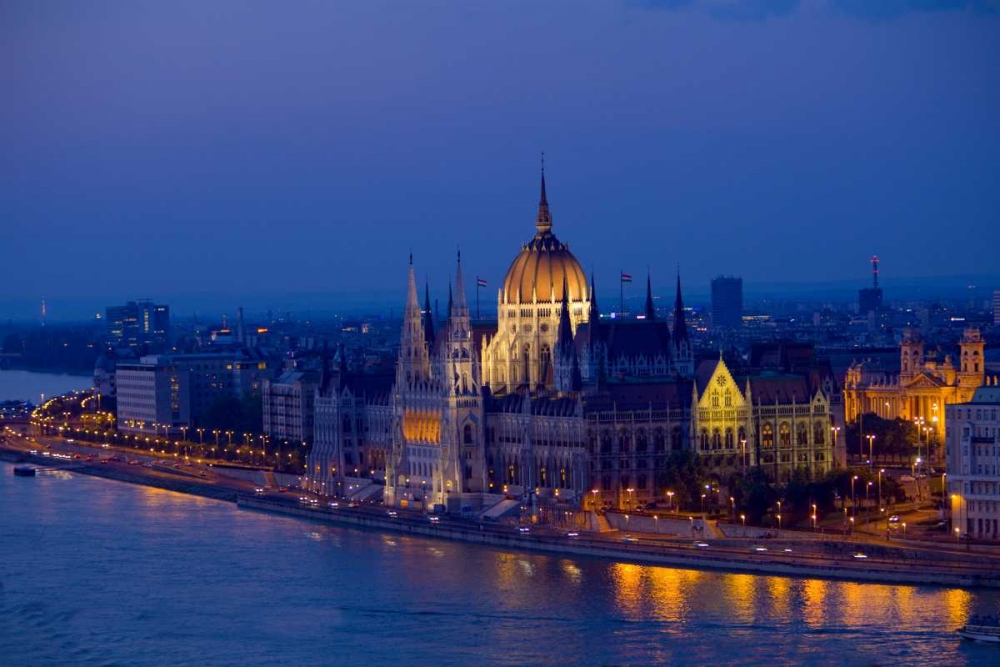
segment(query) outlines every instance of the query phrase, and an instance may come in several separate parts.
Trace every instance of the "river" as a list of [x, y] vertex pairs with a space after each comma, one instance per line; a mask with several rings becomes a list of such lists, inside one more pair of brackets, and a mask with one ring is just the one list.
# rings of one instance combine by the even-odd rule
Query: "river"
[[705, 572], [512, 552], [485, 547], [311, 524], [302, 520], [236, 509], [232, 504], [69, 473], [43, 473], [35, 478], [14, 478], [10, 464], [0, 464], [0, 665], [160, 666], [405, 664], [464, 665], [792, 665], [982, 665], [997, 659], [997, 647], [961, 643], [952, 631], [971, 613], [995, 613], [1000, 594], [990, 591], [864, 584]]
[[43, 393], [46, 398], [78, 389], [86, 389], [93, 386], [93, 380], [91, 376], [34, 372], [21, 370], [0, 370], [0, 401], [9, 400], [20, 400], [29, 401], [37, 405]]

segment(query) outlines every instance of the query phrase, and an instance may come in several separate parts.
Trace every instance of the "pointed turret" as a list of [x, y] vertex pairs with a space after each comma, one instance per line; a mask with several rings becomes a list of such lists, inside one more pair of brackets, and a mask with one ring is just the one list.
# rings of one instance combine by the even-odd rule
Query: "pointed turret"
[[428, 350], [424, 330], [420, 305], [418, 300], [414, 269], [411, 254], [408, 275], [408, 294], [404, 311], [399, 363], [398, 368], [400, 381], [409, 384], [428, 380], [430, 371], [429, 367]]
[[688, 336], [681, 290], [680, 276], [678, 271], [674, 317], [674, 323], [672, 335], [673, 351], [673, 364], [675, 372], [684, 377], [691, 377], [694, 373], [694, 358], [692, 346]]
[[464, 282], [461, 263], [461, 255], [459, 250], [457, 257], [455, 296], [454, 302], [449, 309], [450, 315], [453, 318], [456, 314], [468, 318], [468, 310], [464, 287]]
[[681, 280], [678, 272], [677, 276], [676, 291], [676, 296], [674, 314], [674, 329], [672, 333], [674, 341], [679, 343], [683, 341], [688, 341], [681, 288]]
[[547, 200], [544, 167], [544, 156], [543, 156], [541, 176], [541, 189], [539, 207], [536, 223], [536, 227], [539, 234], [546, 234], [551, 231], [552, 223], [552, 219]]
[[561, 355], [565, 357], [568, 362], [568, 355], [575, 355], [573, 348], [573, 334], [570, 320], [568, 294], [568, 285], [567, 280], [564, 275], [563, 286], [563, 290], [557, 335], [556, 345]]
[[656, 318], [651, 287], [651, 278], [648, 272], [647, 274], [647, 288], [645, 308], [645, 317], [647, 321], [654, 321]]
[[588, 320], [591, 324], [592, 330], [598, 324], [600, 315], [599, 313], [594, 276], [593, 271], [591, 275], [590, 298], [590, 303], [588, 316]]
[[429, 346], [433, 347], [435, 338], [434, 321], [433, 315], [431, 308], [429, 294], [429, 286], [425, 281], [425, 296], [423, 312], [423, 320], [425, 337]]

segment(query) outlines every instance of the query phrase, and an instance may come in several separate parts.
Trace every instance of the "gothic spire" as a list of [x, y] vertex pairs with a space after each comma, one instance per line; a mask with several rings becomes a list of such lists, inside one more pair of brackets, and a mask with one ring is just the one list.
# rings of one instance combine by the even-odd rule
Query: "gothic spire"
[[435, 335], [433, 314], [431, 310], [429, 295], [429, 285], [425, 281], [425, 296], [423, 312], [423, 321], [425, 333], [425, 337], [429, 345], [433, 345]]
[[647, 321], [654, 321], [656, 317], [651, 288], [651, 278], [649, 272], [647, 272], [647, 288], [645, 308], [645, 317]]
[[460, 315], [467, 316], [467, 303], [464, 289], [462, 268], [461, 261], [461, 254], [459, 250], [457, 256], [456, 279], [454, 309], [463, 311]]
[[567, 278], [564, 274], [563, 283], [563, 290], [561, 304], [561, 308], [557, 333], [557, 346], [562, 354], [572, 354], [572, 346], [573, 336], [569, 313], [568, 286]]
[[593, 271], [591, 275], [590, 298], [590, 302], [588, 318], [593, 327], [599, 320], [599, 312], [596, 293], [595, 281]]
[[681, 282], [678, 270], [676, 288], [676, 296], [674, 314], [674, 323], [673, 338], [678, 344], [688, 339], [681, 288]]
[[536, 227], [539, 234], [545, 234], [551, 232], [552, 220], [547, 199], [544, 166], [544, 151], [542, 155], [541, 180], [541, 190], [538, 214], [536, 221]]

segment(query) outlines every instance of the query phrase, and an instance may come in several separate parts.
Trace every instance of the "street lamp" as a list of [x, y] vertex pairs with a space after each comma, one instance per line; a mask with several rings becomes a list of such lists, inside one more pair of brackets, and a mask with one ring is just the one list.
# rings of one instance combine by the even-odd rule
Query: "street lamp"
[[747, 467], [746, 450], [746, 438], [741, 439], [742, 451], [744, 474], [746, 474]]
[[704, 503], [706, 496], [706, 494], [702, 493], [701, 496], [701, 512], [703, 516], [703, 520], [705, 517], [705, 512]]
[[746, 516], [745, 514], [741, 514], [740, 517], [742, 521], [743, 526], [744, 530], [746, 526]]
[[856, 503], [855, 482], [860, 478], [856, 475], [853, 475], [851, 482], [851, 490], [852, 508], [851, 512], [852, 516], [856, 516]]
[[870, 468], [873, 468], [874, 463], [873, 450], [873, 443], [875, 439], [876, 435], [868, 435], [867, 438], [869, 442], [869, 462]]
[[777, 518], [779, 533], [781, 529], [781, 515], [780, 513], [776, 515]]
[[672, 509], [672, 499], [675, 494], [673, 491], [667, 491], [666, 494], [668, 498], [668, 509]]

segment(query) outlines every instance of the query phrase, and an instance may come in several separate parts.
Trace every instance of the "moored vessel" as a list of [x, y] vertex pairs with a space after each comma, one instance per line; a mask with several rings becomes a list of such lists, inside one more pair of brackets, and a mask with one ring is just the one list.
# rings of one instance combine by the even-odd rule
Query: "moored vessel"
[[993, 616], [973, 616], [967, 621], [966, 625], [957, 630], [958, 634], [963, 638], [968, 640], [995, 643], [1000, 643], [1000, 618]]
[[32, 477], [36, 475], [36, 470], [34, 467], [26, 466], [16, 466], [14, 469], [14, 475], [18, 476], [27, 477]]

